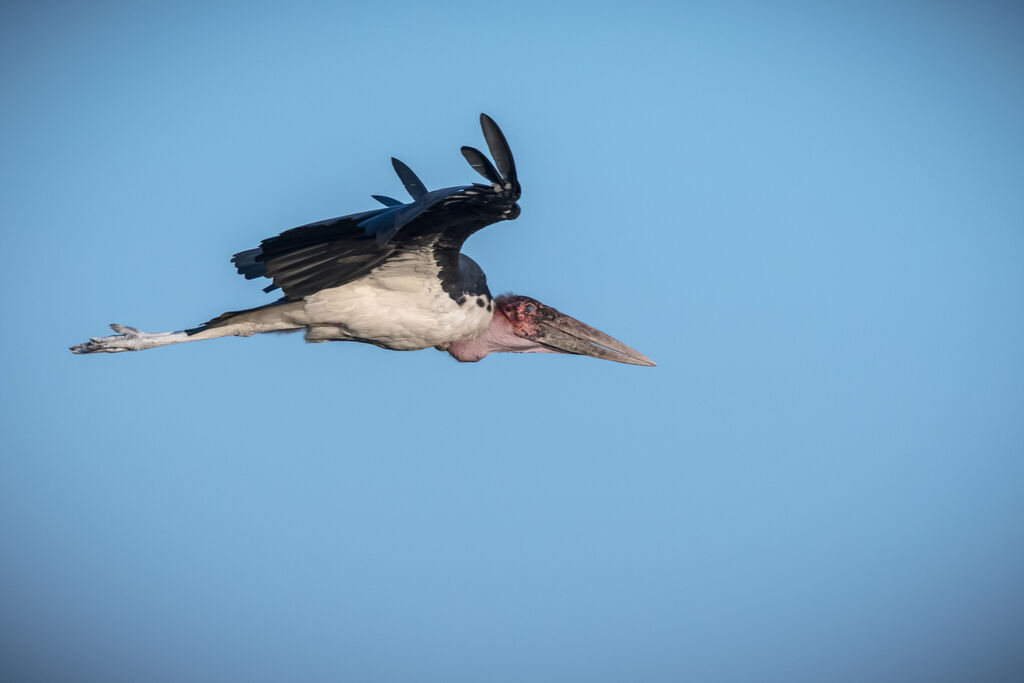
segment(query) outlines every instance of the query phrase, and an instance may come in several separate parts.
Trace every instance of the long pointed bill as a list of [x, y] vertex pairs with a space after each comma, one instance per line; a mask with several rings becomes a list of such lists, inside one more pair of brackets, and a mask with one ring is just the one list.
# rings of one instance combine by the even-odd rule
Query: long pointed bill
[[582, 355], [623, 363], [644, 366], [653, 366], [657, 364], [641, 353], [604, 333], [582, 322], [548, 307], [546, 319], [539, 322], [538, 331], [532, 338], [552, 350], [558, 352]]

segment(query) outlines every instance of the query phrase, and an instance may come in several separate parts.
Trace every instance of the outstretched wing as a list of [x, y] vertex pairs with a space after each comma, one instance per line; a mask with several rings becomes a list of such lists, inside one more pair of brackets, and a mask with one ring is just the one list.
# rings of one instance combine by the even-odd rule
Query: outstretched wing
[[498, 221], [515, 219], [521, 211], [516, 203], [521, 193], [511, 152], [501, 131], [490, 117], [481, 113], [481, 125], [497, 169], [479, 150], [463, 146], [462, 153], [469, 162], [490, 184], [474, 184], [429, 191], [411, 169], [399, 160], [392, 159], [393, 166], [413, 200], [407, 204], [382, 195], [373, 195], [385, 208], [330, 219], [294, 228], [262, 241], [260, 247], [235, 254], [232, 260], [240, 273], [248, 279], [267, 277], [274, 281], [265, 291], [281, 288], [288, 300], [297, 299], [327, 288], [340, 286], [363, 276], [398, 253], [409, 250], [433, 248], [441, 267], [456, 267], [461, 246], [472, 233]]

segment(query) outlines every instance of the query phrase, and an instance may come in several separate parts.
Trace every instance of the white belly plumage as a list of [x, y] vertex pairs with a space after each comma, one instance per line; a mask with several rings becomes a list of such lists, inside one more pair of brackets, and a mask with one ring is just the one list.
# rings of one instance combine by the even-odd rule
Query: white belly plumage
[[416, 350], [440, 345], [447, 342], [468, 340], [479, 336], [489, 325], [494, 312], [488, 297], [467, 296], [461, 306], [442, 289], [437, 266], [430, 254], [418, 252], [388, 262], [363, 278], [339, 287], [326, 289], [306, 297], [302, 316], [304, 325], [320, 326], [307, 337], [310, 341], [345, 340], [367, 341], [392, 350]]

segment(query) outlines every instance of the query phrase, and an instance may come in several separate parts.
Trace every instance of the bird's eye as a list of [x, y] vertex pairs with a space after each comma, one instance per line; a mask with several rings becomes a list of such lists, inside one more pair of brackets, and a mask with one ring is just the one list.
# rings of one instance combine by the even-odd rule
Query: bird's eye
[[537, 310], [534, 304], [527, 304], [525, 307], [525, 311], [528, 313], [533, 313]]

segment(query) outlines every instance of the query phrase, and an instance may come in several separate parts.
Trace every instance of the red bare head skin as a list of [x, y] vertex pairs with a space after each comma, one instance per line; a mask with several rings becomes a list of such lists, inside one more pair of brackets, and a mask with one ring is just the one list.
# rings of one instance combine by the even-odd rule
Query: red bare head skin
[[509, 294], [500, 296], [496, 300], [498, 310], [505, 316], [518, 336], [532, 338], [539, 332], [539, 321], [545, 306], [538, 301], [526, 296]]

